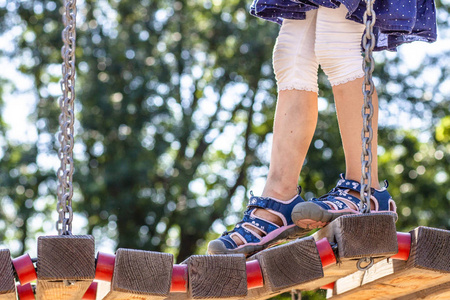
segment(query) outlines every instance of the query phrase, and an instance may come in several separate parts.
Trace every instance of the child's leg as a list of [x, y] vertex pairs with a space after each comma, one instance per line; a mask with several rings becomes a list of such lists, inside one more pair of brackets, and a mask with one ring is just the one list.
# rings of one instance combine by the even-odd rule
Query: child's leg
[[[298, 178], [316, 127], [318, 114], [317, 97], [317, 77], [318, 63], [314, 53], [314, 47], [316, 11], [308, 12], [308, 20], [284, 20], [274, 49], [273, 64], [279, 92], [274, 120], [273, 139], [269, 172], [262, 196], [274, 198], [283, 201], [290, 201], [297, 193]], [[264, 209], [256, 209], [254, 213], [257, 216], [281, 226], [283, 222], [278, 216]], [[246, 243], [241, 238], [232, 237], [238, 246]]]
[[299, 175], [316, 127], [318, 111], [317, 104], [317, 94], [318, 90], [317, 79], [318, 64], [314, 50], [315, 30], [317, 10], [307, 12], [307, 20], [284, 20], [274, 49], [273, 62], [279, 93], [274, 123], [273, 141], [269, 172], [263, 196], [275, 197], [281, 200], [291, 199], [296, 193]]
[[294, 90], [281, 90], [279, 94], [274, 122], [272, 151], [268, 176], [266, 184], [263, 192], [263, 196], [272, 197], [282, 200], [288, 200], [297, 194], [297, 187], [299, 175], [316, 127], [317, 119], [317, 93], [308, 91]]
[[[361, 140], [362, 122], [361, 112], [363, 101], [362, 89], [363, 77], [361, 49], [361, 37], [364, 29], [363, 25], [345, 19], [347, 9], [342, 5], [337, 9], [331, 9], [322, 7], [318, 9], [315, 52], [320, 64], [332, 85], [346, 162], [346, 175], [339, 180], [335, 188], [325, 195], [296, 205], [293, 210], [292, 219], [301, 228], [320, 228], [342, 215], [359, 213], [360, 199], [361, 160], [362, 144]], [[396, 205], [385, 188], [381, 189], [378, 180], [377, 155], [378, 109], [378, 100], [375, 93], [373, 99], [374, 112], [372, 125], [373, 137], [371, 149], [372, 156], [371, 184], [374, 189], [371, 199], [371, 206], [374, 211], [381, 212], [396, 212]]]
[[[345, 178], [357, 181], [361, 181], [361, 155], [362, 147], [361, 134], [363, 121], [361, 113], [363, 102], [364, 102], [362, 92], [363, 78], [359, 78], [349, 82], [334, 86], [333, 89], [340, 131], [345, 155], [346, 169]], [[373, 188], [380, 189], [378, 174], [377, 151], [377, 147], [378, 141], [377, 137], [378, 129], [378, 98], [376, 92], [372, 95], [372, 102], [374, 110], [372, 121], [373, 138], [371, 148], [372, 153], [371, 176], [371, 185]]]
[[[348, 11], [343, 4], [337, 9], [319, 8], [316, 32], [316, 54], [322, 67], [327, 75], [333, 87], [333, 91], [346, 162], [346, 174], [345, 178], [357, 181], [361, 180], [361, 159], [362, 143], [361, 139], [362, 121], [361, 111], [363, 103], [362, 85], [364, 73], [362, 69], [361, 38], [365, 26], [344, 18]], [[372, 187], [380, 188], [378, 180], [377, 153], [378, 109], [378, 100], [375, 92], [372, 98], [374, 110], [374, 115], [372, 121], [373, 136], [372, 145]]]
[[273, 59], [279, 94], [275, 116], [271, 161], [266, 185], [262, 197], [252, 196], [242, 221], [237, 224], [233, 230], [226, 232], [219, 238], [209, 243], [208, 250], [209, 254], [232, 253], [242, 253], [248, 255], [278, 242], [306, 235], [309, 231], [296, 227], [292, 222], [291, 213], [294, 206], [304, 201], [297, 193], [298, 177], [314, 133], [317, 121], [317, 94], [318, 90], [317, 77], [318, 63], [314, 53], [314, 46], [316, 15], [316, 11], [307, 12], [307, 19], [299, 21], [293, 20], [285, 20], [281, 28], [274, 51]]

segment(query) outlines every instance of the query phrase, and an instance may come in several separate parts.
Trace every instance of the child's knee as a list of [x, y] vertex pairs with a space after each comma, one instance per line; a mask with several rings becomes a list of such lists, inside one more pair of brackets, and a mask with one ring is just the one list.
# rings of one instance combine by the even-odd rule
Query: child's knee
[[347, 9], [342, 5], [337, 9], [319, 8], [317, 23], [315, 47], [315, 53], [319, 63], [327, 76], [332, 85], [337, 85], [363, 76], [364, 73], [362, 69], [361, 40], [364, 29], [364, 25], [349, 20], [345, 20], [345, 16]]
[[278, 87], [278, 90], [294, 89], [318, 92], [317, 76], [318, 64], [314, 51], [314, 43], [315, 25], [313, 21], [316, 21], [313, 14], [310, 19], [298, 21], [296, 20], [284, 20], [284, 21], [275, 45], [273, 55], [273, 66]]
[[360, 50], [343, 49], [337, 44], [333, 45], [331, 42], [326, 48], [318, 47], [316, 46], [316, 55], [320, 64], [332, 86], [339, 85], [363, 76], [364, 74], [362, 67], [363, 58], [362, 58]]

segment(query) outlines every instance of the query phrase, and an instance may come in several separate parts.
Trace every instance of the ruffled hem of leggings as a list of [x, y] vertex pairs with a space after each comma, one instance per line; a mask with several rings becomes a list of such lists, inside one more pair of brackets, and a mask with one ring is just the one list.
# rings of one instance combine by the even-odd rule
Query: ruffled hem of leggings
[[286, 84], [282, 84], [278, 86], [278, 92], [282, 91], [283, 90], [298, 90], [314, 92], [318, 93], [318, 88], [309, 86], [303, 84], [295, 83], [288, 83]]
[[362, 77], [364, 77], [364, 72], [360, 73], [356, 74], [358, 75], [354, 75], [345, 79], [341, 80], [340, 81], [331, 83], [332, 86], [335, 86], [347, 83]]

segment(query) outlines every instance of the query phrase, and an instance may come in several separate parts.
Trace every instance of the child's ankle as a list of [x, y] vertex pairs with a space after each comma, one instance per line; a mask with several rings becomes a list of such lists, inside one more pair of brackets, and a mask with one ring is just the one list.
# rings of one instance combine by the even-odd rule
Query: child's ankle
[[260, 196], [264, 197], [268, 197], [276, 199], [282, 201], [288, 201], [290, 200], [297, 195], [297, 189], [292, 187], [288, 188], [276, 188], [278, 189], [271, 188], [266, 186], [263, 191], [262, 195]]

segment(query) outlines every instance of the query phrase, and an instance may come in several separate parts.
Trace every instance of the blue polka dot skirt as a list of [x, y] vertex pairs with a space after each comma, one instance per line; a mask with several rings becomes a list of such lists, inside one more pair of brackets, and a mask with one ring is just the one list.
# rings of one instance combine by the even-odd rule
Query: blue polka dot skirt
[[[374, 51], [388, 50], [395, 51], [397, 46], [406, 43], [417, 41], [433, 42], [437, 39], [436, 22], [436, 11], [434, 0], [376, 0], [374, 3], [374, 9], [376, 13], [376, 20], [374, 31], [377, 42]], [[346, 18], [359, 23], [363, 23], [363, 17], [366, 7], [365, 0], [253, 0], [250, 10], [251, 15], [281, 24], [283, 19], [292, 19], [303, 20], [306, 16], [305, 12], [311, 10], [316, 9], [320, 6], [331, 8], [337, 8], [342, 4], [347, 8], [348, 12]]]

